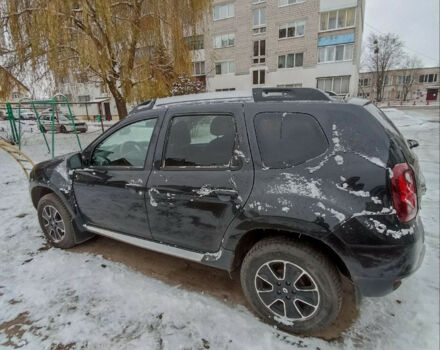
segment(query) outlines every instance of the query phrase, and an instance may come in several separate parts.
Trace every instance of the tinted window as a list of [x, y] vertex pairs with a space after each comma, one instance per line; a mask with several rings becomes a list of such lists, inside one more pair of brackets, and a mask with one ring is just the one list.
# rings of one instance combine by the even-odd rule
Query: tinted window
[[328, 148], [328, 142], [320, 126], [314, 118], [306, 114], [296, 113], [263, 113], [255, 116], [255, 128], [259, 147], [264, 166], [271, 168], [284, 168], [293, 166], [302, 163], [323, 153]]
[[392, 132], [395, 134], [401, 135], [399, 131], [391, 120], [378, 108], [372, 103], [368, 103], [364, 108], [372, 115], [373, 115], [376, 120], [387, 130]]
[[124, 166], [143, 167], [145, 162], [149, 144], [154, 128], [157, 119], [150, 119], [137, 122], [126, 126], [118, 130], [109, 136], [96, 147], [92, 157], [91, 164], [97, 166]]
[[188, 166], [192, 167], [197, 166], [203, 167], [212, 166], [228, 166], [232, 157], [235, 141], [235, 124], [232, 116], [224, 115], [198, 115], [196, 116], [179, 116], [172, 119], [165, 150], [164, 161], [164, 166]]

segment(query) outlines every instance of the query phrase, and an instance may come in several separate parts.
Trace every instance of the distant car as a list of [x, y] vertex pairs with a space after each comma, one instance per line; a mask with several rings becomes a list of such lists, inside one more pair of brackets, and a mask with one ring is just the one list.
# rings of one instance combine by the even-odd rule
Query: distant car
[[[23, 110], [20, 112], [20, 116], [21, 120], [36, 120], [36, 116], [35, 113], [29, 110]], [[18, 119], [18, 110], [16, 114], [17, 116]]]
[[[55, 132], [66, 133], [73, 132], [74, 130], [71, 119], [70, 119], [69, 115], [65, 114], [58, 114], [58, 121], [55, 117], [54, 127], [55, 125]], [[51, 131], [52, 127], [52, 113], [47, 113], [49, 114], [44, 114], [40, 115], [40, 121], [42, 125], [42, 131], [44, 132]], [[81, 133], [85, 133], [88, 129], [86, 122], [79, 122], [75, 121], [75, 125], [77, 132]]]

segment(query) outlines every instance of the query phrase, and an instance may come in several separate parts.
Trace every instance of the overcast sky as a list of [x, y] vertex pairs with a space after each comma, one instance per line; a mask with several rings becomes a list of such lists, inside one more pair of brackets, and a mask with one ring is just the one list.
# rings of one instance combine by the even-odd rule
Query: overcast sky
[[372, 32], [378, 33], [381, 32], [386, 33], [390, 32], [398, 34], [404, 43], [408, 53], [417, 55], [427, 67], [439, 66], [439, 0], [366, 0], [366, 4], [364, 34], [364, 44], [368, 35]]

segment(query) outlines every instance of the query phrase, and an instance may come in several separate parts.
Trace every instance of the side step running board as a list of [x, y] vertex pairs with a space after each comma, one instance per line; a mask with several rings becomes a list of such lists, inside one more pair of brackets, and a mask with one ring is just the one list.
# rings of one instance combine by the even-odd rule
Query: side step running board
[[104, 236], [136, 246], [144, 248], [165, 254], [178, 257], [189, 260], [197, 262], [201, 262], [205, 256], [205, 254], [198, 253], [189, 251], [184, 249], [174, 247], [169, 245], [153, 242], [148, 240], [142, 239], [101, 228], [89, 225], [83, 225], [86, 230], [96, 234]]

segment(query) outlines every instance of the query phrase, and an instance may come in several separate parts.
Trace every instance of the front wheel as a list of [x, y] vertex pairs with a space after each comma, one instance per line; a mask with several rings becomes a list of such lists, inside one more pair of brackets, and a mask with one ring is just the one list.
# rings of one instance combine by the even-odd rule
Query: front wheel
[[38, 203], [37, 209], [39, 222], [41, 227], [48, 242], [55, 247], [64, 248], [70, 248], [75, 246], [75, 232], [72, 223], [72, 216], [63, 203], [55, 194], [51, 193], [42, 197]]
[[332, 323], [339, 313], [342, 299], [341, 279], [338, 271], [330, 260], [323, 254], [310, 246], [297, 241], [280, 237], [267, 239], [260, 241], [249, 251], [244, 260], [241, 269], [241, 282], [244, 293], [255, 311], [267, 322], [275, 325], [281, 329], [298, 334], [310, 334], [326, 328]]

